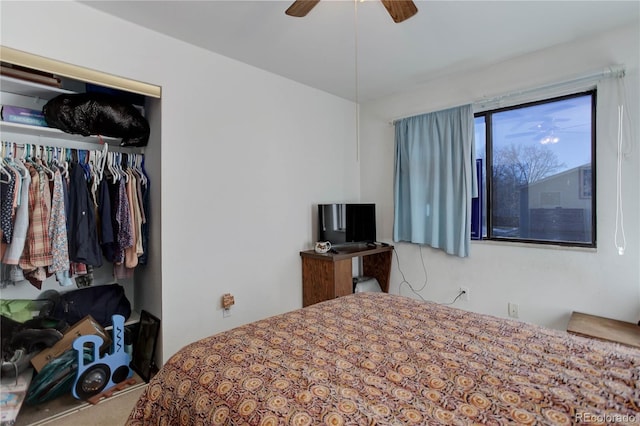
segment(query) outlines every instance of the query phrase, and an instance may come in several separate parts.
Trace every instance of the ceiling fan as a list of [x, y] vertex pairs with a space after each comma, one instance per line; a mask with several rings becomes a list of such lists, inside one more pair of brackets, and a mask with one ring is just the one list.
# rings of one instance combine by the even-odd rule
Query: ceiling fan
[[[411, 0], [380, 0], [383, 4], [394, 21], [396, 23], [400, 23], [416, 14], [418, 10], [413, 1]], [[320, 0], [296, 0], [285, 12], [287, 15], [297, 17], [303, 17], [307, 15]]]

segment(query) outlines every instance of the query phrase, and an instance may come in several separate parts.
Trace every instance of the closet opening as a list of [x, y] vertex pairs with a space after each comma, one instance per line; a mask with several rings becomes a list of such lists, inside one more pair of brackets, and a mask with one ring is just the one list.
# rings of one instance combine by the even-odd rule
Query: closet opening
[[[146, 366], [151, 373], [162, 358], [161, 206], [160, 202], [161, 176], [161, 87], [0, 46], [2, 60], [0, 76], [0, 103], [2, 107], [0, 181], [2, 185], [2, 204], [7, 203], [2, 219], [2, 265], [0, 300], [3, 318], [3, 361], [10, 346], [5, 345], [4, 318], [22, 324], [29, 320], [42, 318], [50, 301], [77, 290], [115, 285], [121, 287], [131, 309], [124, 321], [124, 348], [134, 354], [140, 314], [144, 311], [160, 321], [154, 359]], [[39, 114], [46, 103], [60, 95], [96, 92], [116, 94], [129, 100], [148, 122], [150, 130], [146, 146], [120, 146], [121, 138], [94, 134], [84, 136], [49, 127]], [[27, 203], [30, 195], [49, 210], [42, 215], [57, 218], [56, 243], [75, 253], [61, 266], [50, 268], [48, 253], [30, 262], [23, 259], [24, 249], [11, 251], [16, 215], [23, 193]], [[89, 404], [84, 400], [75, 398], [60, 380], [65, 363], [58, 370], [58, 382], [49, 384], [50, 393], [39, 394], [27, 401], [31, 385], [42, 383], [39, 373], [29, 361], [17, 378], [3, 375], [2, 382], [22, 385], [21, 403], [15, 409], [15, 424], [32, 424], [67, 414]], [[27, 250], [44, 245], [54, 227], [48, 222], [47, 226], [23, 236]], [[67, 326], [87, 326], [103, 330], [99, 335], [106, 341], [111, 339], [113, 325], [94, 324], [80, 321]], [[117, 241], [127, 240], [130, 244], [118, 244], [113, 238], [105, 238], [110, 223], [112, 232], [134, 229], [134, 235]], [[38, 176], [39, 188], [22, 187], [26, 174]], [[77, 210], [80, 214], [69, 218], [73, 207], [78, 207], [79, 188], [86, 208]], [[91, 256], [78, 255], [77, 249], [92, 245]], [[137, 387], [145, 384], [145, 379], [133, 372]], [[89, 227], [84, 219], [90, 215], [94, 218]], [[128, 221], [136, 222], [134, 226], [119, 226]], [[67, 241], [60, 237], [65, 227]], [[74, 357], [66, 350], [68, 363]]]

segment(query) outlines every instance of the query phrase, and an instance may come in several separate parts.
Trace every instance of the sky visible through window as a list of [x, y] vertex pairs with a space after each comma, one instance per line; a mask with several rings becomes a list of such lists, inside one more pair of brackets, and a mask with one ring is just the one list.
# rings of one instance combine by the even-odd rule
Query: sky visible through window
[[[484, 160], [484, 178], [480, 185], [487, 185], [487, 172], [491, 175], [490, 201], [484, 196], [482, 208], [483, 235], [486, 235], [487, 207], [491, 212], [491, 236], [524, 240], [569, 242], [583, 244], [593, 244], [592, 198], [592, 103], [594, 92], [525, 106], [484, 113], [475, 118], [476, 157]], [[487, 154], [486, 125], [491, 122], [491, 148]], [[486, 170], [486, 155], [491, 157], [491, 170]]]
[[539, 148], [548, 149], [554, 153], [560, 167], [557, 172], [563, 171], [591, 163], [591, 96], [582, 96], [568, 99], [500, 112], [493, 115], [493, 147], [494, 153], [500, 152], [505, 148], [514, 144]]

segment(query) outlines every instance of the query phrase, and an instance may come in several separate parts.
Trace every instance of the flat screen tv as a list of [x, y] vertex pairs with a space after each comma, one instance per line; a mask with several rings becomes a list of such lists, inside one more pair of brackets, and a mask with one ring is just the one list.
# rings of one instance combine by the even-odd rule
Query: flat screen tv
[[369, 203], [336, 203], [332, 204], [318, 204], [318, 241], [330, 241], [333, 247], [355, 243], [374, 243], [376, 240], [376, 225], [375, 204]]

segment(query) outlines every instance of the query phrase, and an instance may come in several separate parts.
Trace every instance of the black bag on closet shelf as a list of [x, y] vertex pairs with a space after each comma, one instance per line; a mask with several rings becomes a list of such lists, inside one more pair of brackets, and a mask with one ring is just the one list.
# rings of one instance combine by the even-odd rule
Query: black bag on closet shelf
[[150, 131], [149, 123], [136, 107], [115, 95], [97, 92], [74, 94], [64, 94], [56, 96], [45, 104], [42, 111], [48, 126], [59, 129], [67, 133], [80, 134], [84, 136], [99, 135], [121, 138], [121, 146], [146, 146], [148, 142]]
[[68, 324], [73, 325], [88, 315], [91, 315], [101, 326], [106, 327], [112, 325], [112, 316], [116, 314], [122, 315], [127, 320], [131, 313], [131, 305], [125, 294], [124, 287], [116, 283], [104, 285], [97, 285], [61, 293], [54, 290], [48, 290], [42, 296], [51, 300], [54, 302], [54, 306], [49, 316], [56, 318], [65, 320]]

